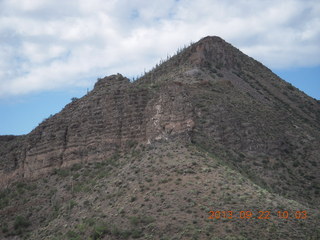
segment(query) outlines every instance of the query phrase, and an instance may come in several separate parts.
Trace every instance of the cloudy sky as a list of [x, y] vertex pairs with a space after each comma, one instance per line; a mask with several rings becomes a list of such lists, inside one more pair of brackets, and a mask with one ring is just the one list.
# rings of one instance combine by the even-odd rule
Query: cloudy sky
[[119, 72], [128, 77], [134, 77], [149, 69], [168, 54], [172, 54], [180, 47], [208, 35], [220, 36], [247, 54], [262, 62], [276, 73], [314, 98], [320, 99], [320, 0], [196, 0], [42, 0], [0, 0], [0, 134], [26, 134], [45, 118], [61, 110], [63, 106], [69, 102], [71, 97], [79, 97], [85, 94], [87, 89], [91, 89], [97, 78]]

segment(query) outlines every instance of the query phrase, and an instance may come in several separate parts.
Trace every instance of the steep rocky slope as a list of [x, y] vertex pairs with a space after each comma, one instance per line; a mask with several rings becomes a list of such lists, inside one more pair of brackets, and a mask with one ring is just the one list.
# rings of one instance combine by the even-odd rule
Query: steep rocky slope
[[[99, 227], [105, 228], [100, 235], [106, 239], [132, 237], [140, 237], [154, 239], [172, 236], [176, 239], [184, 239], [234, 236], [243, 239], [255, 239], [253, 233], [259, 233], [262, 239], [300, 239], [305, 234], [312, 239], [317, 237], [320, 179], [319, 173], [320, 111], [319, 101], [311, 98], [275, 75], [267, 68], [218, 37], [207, 37], [184, 49], [133, 83], [119, 74], [98, 80], [93, 90], [83, 97], [70, 103], [59, 113], [43, 122], [26, 136], [0, 136], [0, 184], [2, 189], [13, 185], [1, 193], [0, 199], [1, 223], [10, 222], [5, 233], [8, 238], [19, 234], [15, 228], [15, 215], [29, 218], [33, 225], [25, 227], [31, 231], [29, 239], [46, 239], [47, 235], [55, 239], [71, 239], [69, 231], [88, 237]], [[286, 220], [275, 217], [271, 220], [254, 219], [229, 222], [229, 220], [208, 222], [208, 210], [265, 212], [267, 208], [275, 214], [279, 211], [308, 211], [311, 218]], [[26, 209], [36, 203], [40, 206], [36, 212]], [[26, 200], [16, 199], [21, 190]], [[78, 224], [86, 228], [85, 233], [77, 229]], [[116, 234], [112, 225], [116, 225], [121, 234]], [[91, 224], [86, 222], [89, 217], [96, 222]], [[151, 216], [146, 220], [140, 220], [140, 216]], [[160, 216], [153, 216], [156, 207]], [[106, 217], [97, 215], [100, 210]], [[183, 205], [189, 209], [184, 212]], [[26, 183], [33, 180], [33, 184]]]

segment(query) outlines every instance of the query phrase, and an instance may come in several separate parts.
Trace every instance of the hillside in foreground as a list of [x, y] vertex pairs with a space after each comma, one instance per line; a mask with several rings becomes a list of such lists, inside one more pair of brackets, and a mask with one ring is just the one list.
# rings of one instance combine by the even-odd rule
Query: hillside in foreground
[[[30, 239], [156, 239], [256, 239], [257, 235], [261, 239], [316, 239], [320, 236], [317, 230], [320, 215], [318, 210], [262, 188], [227, 166], [219, 159], [192, 145], [186, 146], [184, 144], [160, 142], [150, 147], [135, 147], [127, 154], [114, 156], [101, 162], [74, 165], [70, 168], [58, 170], [48, 177], [26, 183], [17, 183], [3, 193], [9, 204], [1, 211], [2, 221], [2, 232], [7, 226], [7, 232], [3, 235], [11, 239], [11, 235], [20, 234]], [[209, 219], [211, 211], [227, 211], [225, 218], [221, 212], [221, 218], [216, 214], [217, 219]], [[288, 211], [290, 219], [279, 219], [278, 211]], [[306, 220], [303, 211], [308, 211]]]

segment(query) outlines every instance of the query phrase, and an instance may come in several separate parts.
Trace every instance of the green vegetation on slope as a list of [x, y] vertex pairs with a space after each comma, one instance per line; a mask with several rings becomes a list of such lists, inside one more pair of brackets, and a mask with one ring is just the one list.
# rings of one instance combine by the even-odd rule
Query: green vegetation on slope
[[[223, 159], [219, 159], [194, 145], [186, 146], [171, 142], [163, 143], [159, 142], [148, 146], [135, 146], [128, 154], [116, 155], [102, 162], [78, 164], [66, 169], [58, 169], [50, 176], [28, 183], [17, 183], [0, 193], [1, 211], [1, 238], [9, 239], [17, 235], [24, 239], [256, 239], [256, 235], [261, 239], [317, 239], [319, 235], [319, 211], [272, 193], [256, 185], [238, 172], [225, 165]], [[211, 211], [233, 211], [234, 216], [239, 216], [241, 211], [250, 211], [256, 216], [261, 211], [270, 211], [270, 219], [252, 219], [229, 218], [209, 219]], [[298, 211], [308, 211], [308, 219], [280, 219], [277, 215], [278, 211], [287, 211], [291, 213]]]

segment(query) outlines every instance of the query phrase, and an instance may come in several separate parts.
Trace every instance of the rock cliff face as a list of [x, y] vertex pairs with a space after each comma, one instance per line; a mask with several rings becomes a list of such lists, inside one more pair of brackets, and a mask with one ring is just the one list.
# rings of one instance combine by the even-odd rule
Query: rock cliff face
[[[193, 128], [192, 111], [191, 105], [185, 102], [186, 98], [178, 85], [167, 86], [166, 91], [157, 92], [137, 87], [126, 78], [119, 74], [101, 79], [96, 83], [94, 89], [84, 97], [69, 104], [59, 113], [43, 122], [21, 141], [16, 140], [21, 137], [7, 136], [1, 137], [2, 148], [1, 161], [1, 186], [5, 186], [11, 181], [23, 178], [34, 178], [51, 172], [57, 168], [66, 167], [74, 163], [104, 160], [119, 151], [125, 150], [138, 143], [147, 144], [155, 140], [166, 139], [171, 135], [189, 132]], [[175, 99], [171, 98], [170, 94], [175, 95]]]
[[187, 143], [195, 144], [220, 157], [229, 165], [246, 174], [256, 182], [277, 192], [285, 192], [292, 197], [299, 200], [305, 198], [312, 203], [319, 195], [319, 180], [320, 106], [319, 101], [311, 98], [278, 77], [260, 63], [247, 56], [220, 38], [216, 37], [206, 37], [177, 54], [136, 81], [132, 83], [120, 74], [114, 75], [98, 80], [93, 90], [85, 96], [69, 104], [59, 113], [43, 122], [28, 135], [15, 137], [3, 135], [0, 139], [0, 184], [2, 188], [14, 180], [34, 178], [47, 174], [57, 168], [61, 168], [80, 162], [100, 161], [118, 152], [124, 151], [137, 144], [151, 144], [155, 141], [164, 141], [175, 138]]

